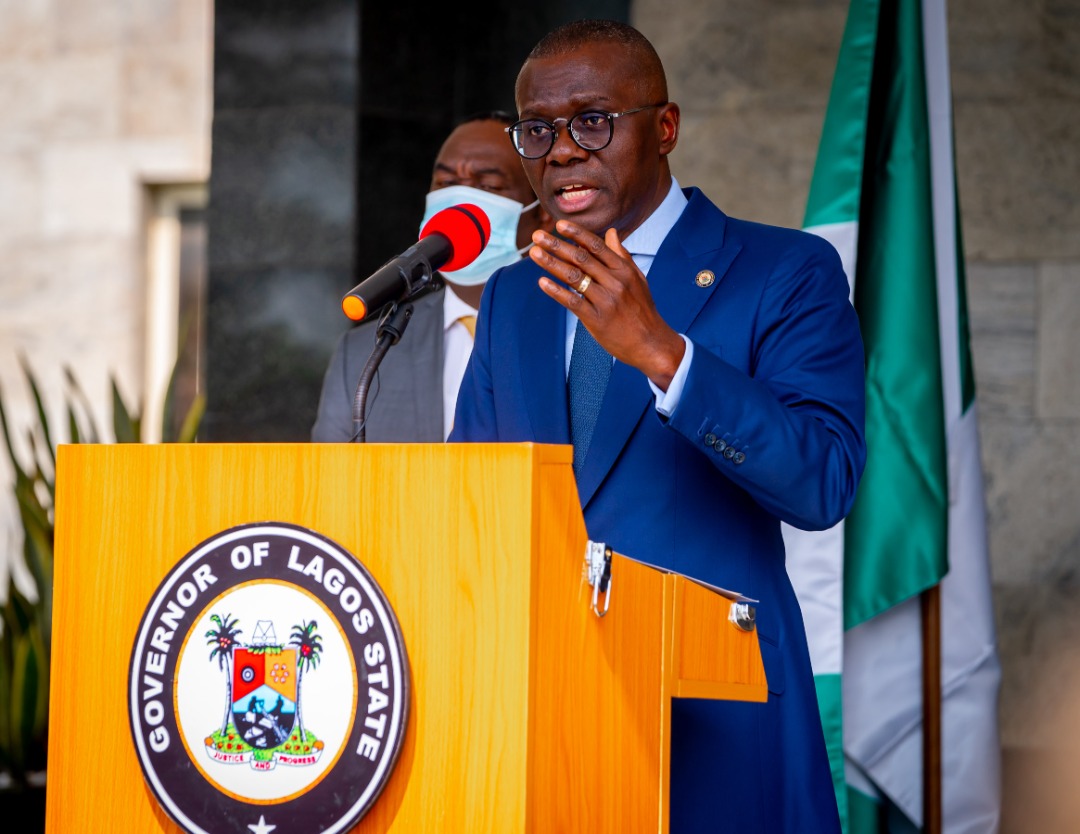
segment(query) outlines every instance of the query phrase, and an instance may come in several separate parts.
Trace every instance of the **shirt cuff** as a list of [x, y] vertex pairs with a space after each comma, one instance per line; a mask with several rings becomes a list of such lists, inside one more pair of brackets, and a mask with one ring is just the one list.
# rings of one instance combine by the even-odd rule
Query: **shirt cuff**
[[693, 356], [693, 344], [684, 334], [679, 334], [686, 346], [684, 355], [678, 367], [666, 392], [662, 391], [651, 380], [647, 380], [656, 398], [656, 410], [664, 417], [670, 417], [678, 405]]

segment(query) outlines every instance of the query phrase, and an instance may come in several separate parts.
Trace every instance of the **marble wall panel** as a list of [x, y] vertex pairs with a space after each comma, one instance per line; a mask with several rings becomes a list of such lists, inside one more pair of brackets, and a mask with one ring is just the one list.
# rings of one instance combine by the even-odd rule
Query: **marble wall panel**
[[3, 13], [3, 26], [0, 26], [0, 54], [7, 62], [16, 63], [36, 61], [47, 55], [54, 49], [55, 35], [52, 25], [55, 14], [52, 0], [25, 0], [21, 2], [9, 2], [4, 4]]
[[727, 111], [701, 112], [691, 110], [683, 115], [679, 144], [671, 156], [672, 171], [683, 187], [697, 185], [722, 209], [732, 216], [796, 228], [802, 224], [822, 121], [820, 111], [791, 110], [780, 113], [768, 108], [745, 108]]
[[326, 344], [333, 345], [349, 323], [340, 311], [341, 288], [351, 280], [347, 268], [305, 268], [287, 263], [272, 267], [249, 269], [218, 267], [215, 274], [208, 329], [210, 364], [208, 386], [213, 396], [213, 407], [207, 410], [203, 432], [215, 442], [292, 442], [308, 440], [328, 359]]
[[1034, 393], [1037, 343], [1038, 293], [1035, 264], [969, 264], [967, 272], [968, 297], [973, 359], [980, 414], [983, 421], [992, 420], [1031, 421], [1034, 416]]
[[754, 105], [780, 109], [823, 108], [835, 68], [836, 54], [848, 6], [843, 0], [821, 0], [812, 3], [771, 2], [767, 10], [753, 0], [718, 3], [688, 0], [674, 10], [669, 5], [656, 2], [636, 2], [633, 8], [633, 22], [653, 43], [666, 66], [672, 98], [690, 109], [725, 110]]
[[334, 341], [349, 323], [340, 310], [340, 298], [352, 285], [356, 191], [359, 4], [345, 0], [321, 0], [307, 4], [239, 2], [218, 6], [215, 18], [213, 157], [208, 211], [207, 410], [201, 436], [213, 441], [296, 441], [308, 439], [323, 375]]
[[330, 105], [352, 109], [356, 103], [356, 79], [358, 48], [358, 3], [347, 0], [315, 0], [305, 3], [273, 2], [233, 2], [217, 5], [214, 23], [214, 108], [222, 112], [238, 109], [260, 110], [269, 107], [302, 107]]
[[217, 112], [214, 125], [215, 165], [211, 181], [209, 257], [210, 268], [238, 268], [295, 263], [308, 265], [350, 264], [352, 256], [355, 151], [355, 113], [345, 108], [308, 106], [259, 109], [228, 109]]
[[52, 13], [49, 25], [54, 38], [54, 48], [60, 52], [102, 48], [115, 49], [130, 42], [131, 34], [132, 11], [137, 3], [119, 2], [85, 3], [81, 0], [51, 0]]
[[38, 67], [38, 91], [46, 105], [46, 122], [35, 127], [39, 135], [48, 135], [52, 141], [84, 142], [119, 139], [121, 132], [122, 101], [125, 70], [122, 53], [114, 48], [100, 48], [92, 50], [80, 50], [53, 57]]
[[132, 175], [130, 161], [124, 148], [115, 142], [51, 144], [42, 154], [43, 187], [42, 192], [44, 207], [42, 222], [42, 234], [51, 239], [103, 235], [135, 235], [138, 219], [139, 185]]
[[133, 403], [140, 395], [141, 355], [130, 347], [143, 341], [145, 299], [140, 264], [131, 254], [131, 244], [125, 237], [99, 235], [57, 244], [49, 241], [26, 241], [4, 247], [4, 263], [8, 271], [3, 282], [4, 378], [12, 382], [22, 379], [15, 358], [24, 354], [37, 373], [50, 383], [47, 390], [56, 423], [62, 426], [62, 367], [71, 367], [85, 388], [100, 422], [110, 413], [109, 375], [114, 374]]
[[1071, 422], [1076, 430], [1080, 442], [1080, 348], [1078, 334], [1080, 323], [1080, 262], [1043, 263], [1039, 270], [1039, 293], [1037, 403], [1038, 415], [1042, 420]]
[[1080, 20], [1074, 0], [1033, 0], [1024, 4], [1006, 0], [951, 0], [947, 5], [951, 48], [950, 62], [954, 96], [961, 101], [993, 100], [1003, 103], [1044, 96], [1076, 100], [1080, 95], [1076, 82], [1080, 69]]
[[7, 242], [35, 236], [40, 228], [42, 211], [41, 192], [42, 184], [41, 161], [37, 154], [27, 151], [14, 151], [0, 150], [0, 245]]
[[128, 6], [129, 14], [126, 28], [131, 42], [142, 45], [155, 43], [170, 44], [185, 42], [211, 49], [214, 12], [213, 4], [206, 2], [193, 2], [189, 0], [140, 0]]
[[208, 49], [207, 60], [199, 62], [191, 61], [192, 48], [189, 42], [162, 44], [154, 43], [126, 49], [123, 56], [124, 89], [119, 110], [123, 134], [130, 138], [173, 136], [184, 133], [187, 126], [193, 124], [208, 124], [209, 99], [200, 92], [209, 89], [211, 81], [211, 63]]
[[1080, 104], [1080, 100], [1067, 105], [1064, 101], [1046, 96], [998, 102], [956, 100], [955, 106], [957, 171], [967, 258], [977, 261], [1005, 261], [1080, 258]]

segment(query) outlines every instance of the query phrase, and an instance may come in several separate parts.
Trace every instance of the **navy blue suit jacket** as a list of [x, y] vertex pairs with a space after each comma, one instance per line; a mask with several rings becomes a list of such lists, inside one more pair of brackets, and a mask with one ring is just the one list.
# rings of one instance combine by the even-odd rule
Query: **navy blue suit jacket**
[[[724, 819], [746, 831], [839, 831], [800, 608], [786, 572], [780, 521], [805, 529], [827, 529], [850, 510], [864, 462], [864, 355], [859, 329], [838, 255], [826, 241], [807, 233], [728, 218], [697, 189], [687, 189], [688, 206], [658, 251], [647, 280], [659, 311], [670, 326], [694, 342], [694, 354], [680, 402], [668, 420], [659, 415], [646, 376], [628, 365], [615, 364], [578, 486], [587, 532], [619, 552], [753, 597], [770, 693], [768, 705], [678, 700], [673, 713], [671, 832], [724, 830]], [[539, 268], [529, 260], [496, 272], [484, 291], [473, 354], [460, 391], [451, 441], [569, 443], [565, 355], [566, 311], [538, 288]], [[707, 269], [716, 279], [704, 288], [694, 278]]]

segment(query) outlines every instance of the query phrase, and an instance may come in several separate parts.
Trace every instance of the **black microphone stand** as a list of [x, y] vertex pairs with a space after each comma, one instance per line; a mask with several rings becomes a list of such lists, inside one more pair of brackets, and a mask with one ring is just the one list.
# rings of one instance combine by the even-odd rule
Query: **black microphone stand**
[[399, 341], [414, 312], [413, 304], [407, 302], [402, 304], [393, 304], [389, 311], [380, 322], [376, 334], [376, 344], [362, 372], [355, 392], [353, 406], [353, 422], [358, 428], [354, 437], [354, 442], [366, 442], [366, 404], [369, 387], [378, 367], [388, 350]]

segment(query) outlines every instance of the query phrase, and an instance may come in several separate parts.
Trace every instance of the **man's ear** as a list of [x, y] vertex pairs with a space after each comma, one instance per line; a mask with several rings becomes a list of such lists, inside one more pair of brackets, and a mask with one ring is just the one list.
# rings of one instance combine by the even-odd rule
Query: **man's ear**
[[678, 104], [669, 103], [661, 109], [659, 121], [660, 129], [660, 155], [666, 155], [671, 153], [677, 145], [680, 120], [680, 112]]

